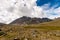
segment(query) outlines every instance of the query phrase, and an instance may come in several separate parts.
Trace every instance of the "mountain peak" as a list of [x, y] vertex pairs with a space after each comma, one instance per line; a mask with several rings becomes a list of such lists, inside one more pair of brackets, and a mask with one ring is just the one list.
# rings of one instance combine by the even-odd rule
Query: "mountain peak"
[[22, 17], [18, 19], [17, 19], [11, 23], [9, 24], [36, 24], [46, 22], [53, 21], [51, 19], [47, 18], [35, 18], [37, 17], [33, 18], [25, 16]]

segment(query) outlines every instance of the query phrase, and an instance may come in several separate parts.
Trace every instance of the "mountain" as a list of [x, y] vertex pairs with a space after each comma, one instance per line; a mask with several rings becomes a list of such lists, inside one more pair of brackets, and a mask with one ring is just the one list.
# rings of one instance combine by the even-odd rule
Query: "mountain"
[[17, 19], [11, 23], [9, 24], [36, 24], [46, 22], [53, 21], [51, 19], [45, 18], [33, 18], [25, 16], [22, 17], [18, 19]]
[[60, 18], [56, 18], [55, 20], [54, 18], [54, 21], [42, 23], [41, 24], [45, 26], [45, 25], [50, 26], [60, 26]]
[[0, 28], [6, 25], [7, 24], [1, 23], [0, 24]]

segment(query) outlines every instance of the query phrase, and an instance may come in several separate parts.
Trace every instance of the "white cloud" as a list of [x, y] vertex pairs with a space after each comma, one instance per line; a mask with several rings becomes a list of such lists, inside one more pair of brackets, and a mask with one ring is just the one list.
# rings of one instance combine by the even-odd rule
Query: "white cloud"
[[32, 11], [34, 4], [35, 6], [35, 1], [37, 0], [0, 0], [0, 22], [3, 23], [9, 24], [9, 23], [22, 16], [31, 16], [31, 14], [33, 10]]
[[36, 5], [35, 11], [36, 9], [35, 13], [37, 13], [33, 15], [35, 16], [36, 14], [36, 17], [40, 17], [41, 18], [46, 17], [52, 19], [59, 17], [60, 17], [60, 7], [56, 8], [54, 8], [58, 5], [56, 5], [50, 8], [49, 5], [50, 7], [50, 3], [46, 4], [42, 5], [44, 6], [37, 7]]
[[54, 12], [58, 14], [60, 14], [60, 7], [59, 7], [55, 9]]

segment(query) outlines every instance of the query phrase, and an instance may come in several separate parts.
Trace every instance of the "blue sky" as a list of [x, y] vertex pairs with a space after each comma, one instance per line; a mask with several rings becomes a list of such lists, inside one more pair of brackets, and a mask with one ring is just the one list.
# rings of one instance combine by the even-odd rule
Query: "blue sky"
[[[48, 7], [49, 8], [45, 8], [49, 10], [44, 10], [47, 11], [46, 14], [47, 18], [49, 15], [49, 18], [54, 17], [52, 18], [59, 17], [60, 17], [60, 0], [37, 0], [36, 2], [37, 6], [41, 8], [42, 6], [47, 7], [47, 6], [43, 6], [46, 4], [48, 4]], [[44, 12], [44, 13], [45, 13], [46, 12]]]
[[50, 7], [54, 7], [52, 6], [57, 5], [59, 6], [56, 6], [56, 8], [60, 6], [60, 0], [38, 0], [36, 1], [37, 5], [38, 6], [42, 6], [42, 5], [50, 3]]

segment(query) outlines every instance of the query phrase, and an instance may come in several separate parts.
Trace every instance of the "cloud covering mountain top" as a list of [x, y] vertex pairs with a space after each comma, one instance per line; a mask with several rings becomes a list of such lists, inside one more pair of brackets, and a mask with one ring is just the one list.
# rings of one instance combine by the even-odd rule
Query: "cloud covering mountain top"
[[[8, 24], [13, 21], [23, 16], [35, 17], [44, 18], [42, 17], [47, 17], [52, 19], [56, 17], [59, 17], [60, 15], [60, 8], [58, 2], [60, 2], [59, 0], [55, 0], [56, 1], [52, 0], [47, 1], [49, 0], [42, 0], [44, 1], [40, 0], [0, 0], [0, 23], [4, 23]], [[57, 1], [57, 5], [55, 2]], [[50, 3], [53, 2], [54, 1], [54, 3]], [[51, 4], [52, 4], [52, 5], [51, 6]]]

